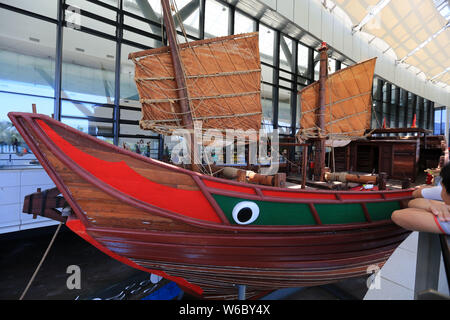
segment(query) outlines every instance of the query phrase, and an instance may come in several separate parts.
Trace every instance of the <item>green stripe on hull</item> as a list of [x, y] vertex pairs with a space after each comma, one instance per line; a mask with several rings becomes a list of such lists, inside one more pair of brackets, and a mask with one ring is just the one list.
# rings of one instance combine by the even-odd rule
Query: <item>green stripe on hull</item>
[[366, 205], [368, 210], [373, 221], [377, 221], [390, 219], [393, 211], [401, 209], [399, 201], [386, 201], [388, 202], [384, 202], [368, 203]]
[[[310, 212], [308, 204], [271, 202], [267, 201], [250, 201], [257, 204], [260, 210], [259, 217], [252, 225], [314, 225], [316, 224], [314, 219]], [[236, 204], [243, 201], [248, 201], [244, 199], [218, 195], [212, 195], [222, 209], [231, 224], [237, 224], [232, 217], [232, 211]]]
[[364, 212], [360, 204], [356, 203], [352, 203], [350, 204], [315, 204], [315, 207], [319, 215], [320, 219], [323, 224], [332, 224], [355, 223], [359, 223], [366, 222], [366, 219], [364, 215]]
[[[253, 202], [258, 205], [260, 211], [259, 216], [251, 225], [316, 225], [313, 215], [308, 205], [304, 203], [293, 203], [262, 201], [253, 201], [240, 198], [212, 194], [231, 224], [237, 224], [232, 217], [233, 208], [239, 203], [243, 201], [248, 201]], [[335, 224], [358, 223], [366, 222], [364, 211], [359, 203], [325, 204], [315, 203], [314, 205], [321, 220], [324, 225]], [[394, 210], [400, 209], [399, 201], [385, 201], [387, 202], [366, 203], [367, 208], [373, 221], [377, 221], [389, 219]]]

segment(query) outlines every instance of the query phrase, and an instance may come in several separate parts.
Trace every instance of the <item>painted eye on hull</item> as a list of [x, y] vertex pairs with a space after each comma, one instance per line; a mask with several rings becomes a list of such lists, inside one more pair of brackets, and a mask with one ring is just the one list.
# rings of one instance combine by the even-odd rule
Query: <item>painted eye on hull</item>
[[259, 216], [259, 208], [257, 204], [253, 202], [247, 201], [237, 203], [233, 209], [232, 214], [234, 220], [237, 224], [244, 225], [250, 224], [256, 220]]

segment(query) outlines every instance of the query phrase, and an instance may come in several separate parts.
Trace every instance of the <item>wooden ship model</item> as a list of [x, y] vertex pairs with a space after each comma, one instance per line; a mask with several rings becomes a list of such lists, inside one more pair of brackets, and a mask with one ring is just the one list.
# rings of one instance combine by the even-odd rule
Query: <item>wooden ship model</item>
[[[224, 179], [201, 173], [194, 165], [191, 170], [158, 161], [106, 143], [41, 114], [12, 112], [8, 115], [59, 190], [51, 195], [61, 194], [71, 209], [69, 216], [61, 216], [55, 208], [57, 201], [51, 201], [42, 193], [26, 198], [24, 211], [63, 221], [71, 230], [109, 256], [137, 269], [146, 271], [176, 282], [186, 292], [210, 299], [232, 299], [238, 296], [237, 286], [245, 286], [247, 298], [280, 288], [319, 285], [365, 275], [374, 264], [380, 268], [410, 232], [395, 225], [390, 218], [393, 211], [402, 208], [411, 197], [412, 189], [363, 192], [285, 188]], [[260, 72], [258, 33], [251, 33], [178, 44], [169, 1], [162, 0], [164, 22], [170, 46], [131, 54], [136, 64], [136, 81], [142, 104], [143, 116], [141, 127], [158, 131], [180, 127], [192, 129], [194, 120], [204, 120], [203, 127], [257, 129], [261, 126]], [[365, 92], [348, 93], [348, 87], [344, 82], [333, 98], [346, 104], [356, 94], [361, 110], [348, 110], [349, 114], [363, 114], [371, 95]], [[323, 115], [326, 107], [325, 88], [326, 73], [322, 72], [321, 79], [302, 92], [303, 100], [310, 91], [316, 94], [314, 106]], [[316, 132], [316, 151], [324, 150], [326, 129], [323, 123]], [[354, 79], [359, 84], [362, 80], [369, 91], [373, 74]], [[347, 69], [373, 68], [374, 59]], [[317, 152], [318, 162], [323, 160], [323, 153]], [[339, 73], [341, 77], [349, 76], [344, 70]], [[333, 133], [338, 129], [331, 123]]]

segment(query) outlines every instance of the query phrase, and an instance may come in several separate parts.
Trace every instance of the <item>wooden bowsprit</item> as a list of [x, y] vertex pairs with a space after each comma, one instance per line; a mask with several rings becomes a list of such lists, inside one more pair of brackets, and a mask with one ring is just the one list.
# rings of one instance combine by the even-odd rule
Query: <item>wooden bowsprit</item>
[[[33, 217], [35, 220], [38, 215], [47, 218], [61, 222], [65, 222], [67, 218], [65, 215], [71, 214], [69, 213], [70, 207], [63, 197], [60, 195], [60, 191], [56, 188], [49, 189], [42, 191], [38, 188], [37, 192], [25, 196], [24, 200], [23, 213], [33, 214]], [[58, 210], [60, 207], [61, 211]]]

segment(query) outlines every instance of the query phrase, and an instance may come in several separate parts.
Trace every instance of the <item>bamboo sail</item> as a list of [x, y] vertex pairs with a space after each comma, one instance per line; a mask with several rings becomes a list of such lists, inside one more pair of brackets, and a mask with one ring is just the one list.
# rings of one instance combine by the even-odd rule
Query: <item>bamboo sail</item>
[[[346, 140], [363, 136], [366, 129], [371, 128], [372, 86], [376, 57], [362, 62], [338, 71], [328, 76], [326, 80], [325, 88], [325, 110], [324, 114], [325, 122], [324, 131], [319, 134], [335, 140]], [[299, 91], [300, 97], [301, 111], [299, 136], [304, 140], [318, 137], [317, 116], [317, 111], [319, 108], [319, 82], [317, 81]]]
[[[202, 122], [202, 129], [240, 129], [244, 130], [252, 129], [258, 131], [261, 125], [262, 110], [260, 99], [261, 66], [259, 54], [258, 33], [249, 33], [179, 44], [180, 54], [187, 84], [188, 97], [193, 120]], [[181, 119], [183, 114], [181, 110], [177, 90], [179, 90], [175, 81], [169, 47], [164, 47], [130, 54], [129, 58], [135, 63], [135, 79], [142, 106], [142, 118], [140, 122], [141, 128], [169, 135], [175, 130], [183, 127]]]

